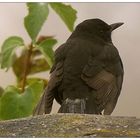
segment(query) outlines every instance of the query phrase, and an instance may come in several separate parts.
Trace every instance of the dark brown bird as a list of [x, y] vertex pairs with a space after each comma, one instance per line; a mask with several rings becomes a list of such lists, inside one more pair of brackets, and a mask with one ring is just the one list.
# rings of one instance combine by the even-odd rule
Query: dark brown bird
[[50, 80], [41, 100], [34, 111], [34, 115], [38, 114], [49, 113], [51, 112], [53, 102], [54, 98], [61, 106], [58, 112], [61, 113], [73, 113], [96, 114], [101, 114], [102, 112], [106, 115], [110, 115], [113, 111], [115, 107], [122, 88], [123, 76], [124, 72], [123, 69], [123, 65], [120, 57], [118, 51], [112, 42], [111, 35], [112, 31], [122, 25], [124, 23], [117, 23], [109, 25], [103, 21], [99, 19], [88, 19], [78, 25], [74, 31], [65, 43], [58, 48], [55, 52], [55, 62], [50, 72]]

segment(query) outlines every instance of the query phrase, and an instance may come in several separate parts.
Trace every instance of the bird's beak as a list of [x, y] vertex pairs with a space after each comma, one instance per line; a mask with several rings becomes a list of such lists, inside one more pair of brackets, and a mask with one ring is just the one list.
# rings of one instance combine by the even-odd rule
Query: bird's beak
[[111, 28], [111, 32], [112, 31], [124, 24], [125, 23], [120, 22], [119, 23], [115, 23], [110, 25]]

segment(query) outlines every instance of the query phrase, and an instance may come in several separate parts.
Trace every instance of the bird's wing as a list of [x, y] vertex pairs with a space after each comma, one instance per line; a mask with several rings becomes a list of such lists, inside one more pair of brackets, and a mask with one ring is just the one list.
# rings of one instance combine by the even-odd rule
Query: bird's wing
[[[104, 109], [104, 114], [108, 115], [111, 114], [115, 107], [118, 97], [120, 93], [121, 88], [123, 79], [123, 70], [122, 65], [120, 61], [118, 61], [111, 65], [111, 67], [107, 66], [106, 64], [99, 60], [92, 57], [89, 57], [89, 59], [88, 63], [84, 68], [81, 77], [86, 83], [87, 85], [93, 89], [95, 96], [95, 102], [97, 106], [98, 113], [101, 113]], [[117, 69], [113, 69], [115, 71], [113, 71], [110, 69], [115, 67]]]
[[65, 45], [63, 45], [59, 47], [55, 52], [55, 62], [52, 68], [51, 69], [50, 73], [51, 73], [50, 79], [46, 88], [43, 94], [41, 99], [38, 104], [33, 113], [33, 115], [40, 115], [45, 113], [46, 114], [50, 113], [51, 111], [54, 98], [56, 99], [58, 103], [61, 103], [61, 101], [58, 97], [57, 99], [57, 87], [61, 82], [63, 75], [63, 69], [65, 50]]
[[45, 114], [47, 114], [51, 112], [53, 102], [54, 98], [55, 98], [57, 102], [61, 104], [61, 100], [58, 96], [57, 98], [58, 94], [57, 87], [59, 86], [63, 77], [63, 64], [64, 64], [63, 60], [59, 62], [58, 62], [55, 69], [54, 70], [51, 74], [51, 76], [46, 90], [45, 91]]

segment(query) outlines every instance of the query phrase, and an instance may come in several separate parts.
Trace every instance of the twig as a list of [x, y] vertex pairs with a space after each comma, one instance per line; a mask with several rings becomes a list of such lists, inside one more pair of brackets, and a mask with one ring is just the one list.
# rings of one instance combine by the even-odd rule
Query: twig
[[30, 60], [32, 52], [33, 46], [32, 42], [29, 46], [29, 51], [28, 49], [27, 56], [25, 62], [25, 68], [24, 66], [25, 69], [24, 70], [22, 83], [22, 87], [21, 91], [24, 92], [26, 84], [26, 81], [28, 73], [30, 66]]

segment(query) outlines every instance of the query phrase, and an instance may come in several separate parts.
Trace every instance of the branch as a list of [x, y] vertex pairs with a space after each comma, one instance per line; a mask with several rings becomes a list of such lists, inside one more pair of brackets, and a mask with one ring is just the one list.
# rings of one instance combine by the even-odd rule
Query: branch
[[32, 42], [29, 46], [29, 48], [25, 62], [25, 68], [24, 66], [25, 69], [24, 70], [22, 84], [22, 91], [23, 93], [25, 89], [27, 76], [30, 68], [30, 61], [32, 53], [33, 46]]

